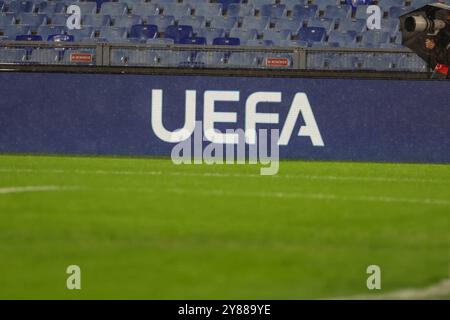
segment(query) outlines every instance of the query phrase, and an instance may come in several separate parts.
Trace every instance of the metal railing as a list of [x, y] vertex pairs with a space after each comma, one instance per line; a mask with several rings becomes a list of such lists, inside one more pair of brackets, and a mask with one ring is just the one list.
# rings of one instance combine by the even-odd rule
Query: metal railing
[[359, 70], [428, 72], [429, 70], [425, 62], [408, 49], [316, 48], [290, 47], [286, 48], [278, 47], [218, 46], [169, 45], [161, 44], [131, 44], [81, 43], [62, 42], [2, 41], [0, 45], [0, 64], [72, 65], [138, 67], [179, 67], [202, 68], [271, 69], [316, 70], [339, 71], [345, 70], [352, 71]]

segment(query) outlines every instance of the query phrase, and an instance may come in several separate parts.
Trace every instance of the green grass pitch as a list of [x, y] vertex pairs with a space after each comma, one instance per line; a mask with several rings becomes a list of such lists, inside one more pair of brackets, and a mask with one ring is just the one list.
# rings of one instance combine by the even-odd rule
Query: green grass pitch
[[[144, 159], [14, 156], [0, 156], [0, 298], [45, 298], [230, 299], [277, 299], [334, 298], [364, 295], [373, 297], [408, 288], [426, 288], [448, 277], [450, 248], [450, 165], [381, 164], [283, 161], [278, 176], [260, 176], [257, 165], [175, 165], [168, 159]], [[366, 288], [366, 267], [373, 264], [380, 265], [382, 274], [382, 289], [376, 293]], [[69, 291], [66, 287], [66, 267], [73, 264], [81, 266], [82, 290]]]

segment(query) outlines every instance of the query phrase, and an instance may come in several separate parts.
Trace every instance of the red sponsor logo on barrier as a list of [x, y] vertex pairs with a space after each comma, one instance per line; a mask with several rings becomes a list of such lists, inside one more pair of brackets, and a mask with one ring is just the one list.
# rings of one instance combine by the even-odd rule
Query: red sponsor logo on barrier
[[82, 62], [89, 63], [93, 61], [93, 54], [89, 53], [79, 53], [75, 52], [70, 54], [70, 61], [73, 62]]
[[289, 59], [287, 58], [272, 58], [270, 57], [266, 59], [266, 65], [269, 66], [284, 67], [288, 67], [289, 65]]
[[437, 64], [435, 68], [435, 71], [445, 75], [448, 75], [449, 69], [450, 68], [446, 65], [442, 64]]

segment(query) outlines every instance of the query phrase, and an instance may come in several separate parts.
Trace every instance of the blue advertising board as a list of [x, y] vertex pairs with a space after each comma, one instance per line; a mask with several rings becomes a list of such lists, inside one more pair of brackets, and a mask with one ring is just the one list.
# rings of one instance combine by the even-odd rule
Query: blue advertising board
[[172, 76], [148, 75], [0, 72], [0, 153], [80, 154], [87, 155], [169, 156], [174, 145], [164, 135], [196, 120], [220, 130], [258, 128], [279, 129], [284, 141], [280, 145], [280, 157], [291, 159], [450, 163], [450, 82], [444, 81], [297, 78], [228, 77], [216, 76]]

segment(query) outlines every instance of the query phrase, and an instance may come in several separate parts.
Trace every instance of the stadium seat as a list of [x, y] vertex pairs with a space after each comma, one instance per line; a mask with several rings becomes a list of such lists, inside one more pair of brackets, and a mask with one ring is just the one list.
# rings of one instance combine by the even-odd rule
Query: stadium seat
[[394, 36], [399, 30], [400, 23], [399, 19], [383, 19], [381, 23], [381, 30], [387, 32], [392, 36]]
[[313, 2], [312, 3], [318, 7], [318, 10], [322, 11], [326, 11], [328, 6], [334, 7], [332, 6], [336, 6], [341, 3], [340, 2], [339, 0], [313, 0]]
[[127, 36], [127, 32], [126, 28], [105, 27], [101, 27], [99, 35], [99, 38], [104, 39], [108, 42], [114, 43], [122, 43], [126, 40]]
[[275, 0], [248, 0], [248, 3], [253, 4], [255, 8], [260, 9], [265, 5], [270, 4], [274, 4], [275, 2]]
[[330, 32], [328, 39], [328, 43], [336, 43], [341, 47], [351, 47], [355, 46], [356, 40], [356, 34], [352, 31], [346, 32], [342, 32], [334, 30]]
[[191, 9], [189, 6], [182, 4], [167, 3], [162, 5], [163, 10], [163, 14], [166, 15], [172, 16], [176, 19], [178, 20], [179, 18], [184, 16], [191, 15]]
[[293, 18], [283, 18], [276, 21], [274, 27], [275, 30], [290, 30], [295, 36], [303, 25], [303, 21], [301, 19]]
[[42, 37], [39, 35], [17, 35], [15, 40], [18, 41], [42, 41]]
[[109, 2], [105, 2], [101, 4], [101, 8], [100, 13], [105, 15], [114, 16], [126, 15], [128, 11], [128, 6], [124, 3]]
[[152, 39], [157, 37], [158, 33], [158, 28], [156, 25], [140, 24], [136, 24], [131, 27], [131, 32], [130, 30], [129, 38], [134, 39], [136, 39], [140, 41], [145, 41], [148, 39]]
[[118, 16], [113, 18], [113, 26], [116, 27], [121, 27], [129, 29], [134, 25], [142, 24], [142, 20], [140, 16], [138, 15], [124, 15], [122, 16]]
[[367, 11], [368, 5], [358, 5], [355, 12], [355, 19], [359, 19], [366, 20], [368, 17]]
[[243, 17], [251, 15], [253, 15], [254, 11], [254, 6], [251, 4], [230, 4], [227, 11], [227, 15], [231, 17]]
[[7, 6], [7, 12], [18, 14], [21, 13], [32, 13], [34, 9], [35, 5], [34, 2], [30, 1], [11, 1]]
[[226, 30], [230, 30], [236, 26], [237, 22], [237, 18], [235, 17], [221, 16], [216, 16], [218, 17], [213, 17], [210, 22], [210, 27], [215, 28], [223, 29]]
[[367, 47], [373, 47], [378, 45], [382, 43], [387, 43], [389, 40], [389, 33], [387, 32], [376, 30], [367, 30], [369, 31], [365, 31], [362, 35], [361, 41], [361, 45]]
[[222, 15], [222, 5], [217, 3], [203, 3], [203, 4], [195, 8], [194, 12], [196, 16], [210, 17]]
[[206, 38], [202, 37], [193, 37], [191, 38], [187, 38], [181, 39], [179, 43], [181, 44], [190, 45], [206, 45], [207, 43], [207, 42]]
[[239, 38], [231, 37], [218, 37], [220, 38], [215, 38], [213, 41], [213, 45], [219, 45], [234, 46], [238, 46], [242, 43], [241, 42]]
[[0, 47], [0, 62], [4, 64], [7, 63], [22, 63], [26, 58], [26, 53], [27, 53], [25, 49], [13, 48], [8, 48]]
[[12, 26], [7, 26], [3, 28], [2, 27], [3, 35], [9, 38], [7, 39], [9, 40], [15, 40], [17, 35], [26, 35], [30, 34], [30, 30], [31, 31], [29, 26], [17, 25], [10, 25]]
[[218, 28], [201, 28], [196, 31], [196, 35], [199, 37], [204, 37], [209, 45], [212, 45], [215, 38], [220, 38], [224, 36], [224, 29]]
[[93, 14], [87, 14], [89, 15], [84, 15], [82, 18], [82, 25], [84, 26], [101, 27], [106, 26], [110, 26], [111, 24], [111, 18], [109, 15]]
[[5, 5], [4, 1], [0, 1], [0, 12], [3, 12]]
[[[83, 15], [94, 14], [96, 14], [97, 10], [97, 4], [94, 2], [75, 2], [73, 3], [80, 7], [82, 16]], [[66, 13], [65, 11], [64, 13]]]
[[131, 5], [131, 13], [136, 15], [145, 16], [150, 16], [157, 15], [159, 14], [159, 10], [157, 6], [156, 5], [152, 3], [141, 2], [137, 2], [132, 4]]
[[64, 34], [66, 31], [66, 27], [64, 26], [40, 26], [37, 30], [37, 34], [41, 36], [43, 40], [48, 40], [48, 37], [52, 35], [60, 34]]
[[181, 25], [188, 25], [192, 26], [193, 29], [197, 29], [201, 28], [205, 26], [205, 17], [201, 16], [183, 16], [178, 20], [178, 24]]
[[315, 5], [297, 5], [293, 7], [292, 16], [298, 18], [306, 20], [312, 18], [314, 18], [317, 14], [317, 6]]
[[15, 22], [15, 18], [13, 14], [7, 13], [1, 13], [0, 16], [0, 28], [11, 25]]
[[281, 0], [280, 3], [286, 5], [287, 10], [293, 10], [294, 6], [298, 5], [302, 5], [303, 6], [308, 4], [308, 0]]
[[324, 28], [320, 27], [304, 27], [300, 29], [298, 34], [299, 40], [302, 40], [308, 42], [308, 43], [324, 41], [323, 40], [326, 34], [326, 30]]
[[94, 29], [91, 27], [84, 27], [81, 29], [76, 29], [68, 30], [67, 33], [74, 36], [76, 42], [80, 42], [80, 41], [88, 39], [92, 39], [94, 34]]
[[51, 25], [62, 26], [66, 26], [67, 22], [67, 19], [71, 16], [67, 14], [55, 14], [50, 18], [50, 22], [47, 23]]
[[[378, 0], [377, 6], [378, 5], [382, 10], [383, 11], [387, 11], [392, 7], [400, 7], [404, 6], [405, 2], [404, 0]], [[431, 0], [430, 2], [432, 2]]]
[[147, 25], [148, 24], [156, 25], [158, 26], [158, 30], [166, 30], [167, 27], [171, 25], [174, 25], [175, 21], [174, 17], [172, 16], [149, 16], [144, 19]]
[[324, 16], [325, 18], [332, 19], [339, 19], [339, 21], [341, 21], [352, 18], [351, 17], [352, 11], [351, 6], [347, 5], [342, 5], [338, 6], [327, 6]]
[[291, 39], [292, 34], [290, 30], [283, 30], [279, 31], [269, 30], [265, 30], [263, 34], [263, 40], [265, 40], [272, 41], [276, 46], [280, 46], [282, 45], [282, 41]]
[[61, 2], [42, 1], [37, 4], [37, 13], [48, 14], [46, 15], [51, 16], [57, 13], [65, 13], [65, 8], [66, 10], [65, 4]]
[[256, 31], [261, 32], [268, 27], [270, 22], [270, 18], [268, 17], [247, 16], [243, 18], [242, 23], [242, 28], [245, 29], [249, 29], [247, 30], [253, 29], [258, 30]]
[[287, 12], [286, 5], [282, 4], [269, 4], [261, 7], [260, 11], [260, 15], [269, 17], [274, 18], [279, 18], [285, 16], [286, 16]]
[[21, 13], [18, 17], [18, 24], [23, 25], [27, 25], [31, 27], [37, 27], [46, 24], [47, 20], [47, 18], [46, 14], [41, 14], [25, 13]]
[[362, 19], [350, 20], [352, 19], [347, 19], [339, 22], [338, 28], [337, 30], [341, 32], [352, 31], [359, 33], [363, 32], [366, 28], [366, 20]]
[[249, 40], [258, 38], [257, 37], [257, 32], [256, 30], [252, 30], [240, 29], [235, 28], [231, 30], [229, 36], [232, 38], [239, 38], [241, 43], [245, 43]]
[[334, 29], [335, 23], [336, 22], [332, 19], [328, 18], [313, 18], [315, 19], [310, 19], [307, 24], [308, 27], [321, 27], [325, 29], [327, 33]]
[[406, 14], [414, 9], [413, 7], [390, 7], [389, 12], [389, 18], [392, 19], [398, 19], [400, 15]]
[[175, 43], [179, 43], [182, 39], [187, 38], [191, 38], [193, 34], [193, 28], [190, 26], [180, 25], [176, 26], [172, 25], [173, 26], [168, 26], [165, 31], [164, 36], [166, 38], [173, 39]]

